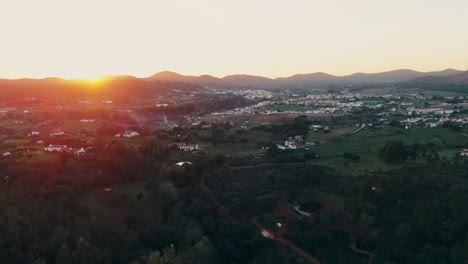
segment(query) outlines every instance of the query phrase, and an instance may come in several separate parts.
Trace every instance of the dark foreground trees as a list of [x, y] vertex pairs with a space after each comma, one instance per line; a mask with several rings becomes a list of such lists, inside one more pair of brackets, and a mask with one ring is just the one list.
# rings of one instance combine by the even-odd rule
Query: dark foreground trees
[[381, 148], [378, 154], [380, 159], [386, 163], [392, 164], [396, 164], [404, 162], [408, 159], [408, 154], [409, 154], [406, 148], [403, 143], [404, 142], [398, 141], [387, 141], [382, 149]]

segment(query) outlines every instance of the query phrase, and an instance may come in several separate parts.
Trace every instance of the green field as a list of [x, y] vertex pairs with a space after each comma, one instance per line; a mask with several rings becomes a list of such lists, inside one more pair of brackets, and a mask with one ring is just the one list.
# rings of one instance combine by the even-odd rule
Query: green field
[[137, 182], [121, 185], [111, 186], [112, 190], [108, 192], [105, 192], [101, 189], [97, 189], [81, 197], [81, 205], [86, 206], [93, 216], [99, 218], [105, 217], [118, 218], [123, 216], [122, 208], [133, 208], [141, 213], [147, 209], [148, 203], [145, 199], [139, 200], [137, 198], [139, 192], [144, 192], [144, 187], [147, 182], [146, 181]]
[[449, 149], [448, 150], [444, 150], [438, 151], [438, 154], [440, 158], [451, 159], [455, 157], [459, 154], [459, 150]]
[[[205, 150], [210, 153], [219, 154], [230, 155], [242, 153], [250, 153], [258, 151], [260, 149], [260, 145], [271, 141], [272, 136], [270, 133], [261, 131], [250, 130], [238, 137], [242, 137], [247, 141], [245, 142], [221, 143], [214, 145], [211, 143], [199, 143], [200, 148]], [[226, 138], [228, 138], [230, 134], [237, 133], [231, 130], [226, 134]]]
[[357, 127], [352, 126], [348, 126], [346, 127], [341, 127], [333, 129], [328, 133], [324, 133], [322, 130], [315, 131], [317, 132], [310, 131], [307, 136], [306, 141], [309, 142], [321, 142], [322, 140], [327, 141], [331, 140], [338, 137], [351, 133], [357, 129]]
[[378, 100], [362, 100], [363, 103], [367, 105], [376, 105], [382, 103], [382, 101]]
[[[405, 144], [412, 144], [416, 142], [423, 143], [433, 143], [436, 149], [440, 149], [443, 156], [452, 158], [454, 152], [459, 150], [458, 146], [468, 146], [468, 138], [450, 129], [444, 128], [423, 128], [406, 130], [389, 126], [376, 126], [372, 127], [368, 127], [353, 135], [337, 139], [328, 143], [318, 145], [313, 148], [320, 157], [312, 163], [329, 166], [342, 171], [355, 172], [371, 171], [380, 169], [387, 170], [400, 167], [400, 165], [389, 165], [384, 163], [378, 159], [378, 150], [383, 147], [386, 141], [393, 140], [401, 141]], [[357, 162], [348, 162], [343, 159], [343, 152], [347, 152], [360, 155], [361, 160]]]

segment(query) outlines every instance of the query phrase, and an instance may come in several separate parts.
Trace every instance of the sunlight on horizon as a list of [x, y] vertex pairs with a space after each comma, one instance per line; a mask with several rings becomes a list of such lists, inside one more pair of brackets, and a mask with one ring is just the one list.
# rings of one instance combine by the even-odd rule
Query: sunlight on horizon
[[232, 74], [249, 74], [270, 77], [283, 77], [300, 73], [325, 72], [336, 75], [345, 75], [357, 72], [378, 72], [399, 69], [412, 69], [422, 71], [432, 71], [450, 68], [466, 70], [468, 58], [468, 35], [462, 33], [462, 25], [468, 25], [468, 2], [460, 0], [437, 1], [405, 0], [386, 1], [364, 0], [349, 1], [335, 0], [328, 1], [298, 0], [287, 2], [277, 0], [237, 1], [204, 0], [198, 1], [157, 1], [143, 0], [135, 2], [125, 1], [91, 1], [67, 2], [56, 0], [33, 1], [19, 0], [2, 1], [0, 20], [0, 30], [2, 37], [0, 48], [0, 78], [34, 78], [57, 77], [70, 79], [83, 78], [96, 79], [116, 73], [146, 78], [157, 72], [168, 70], [187, 75], [198, 75], [207, 74], [219, 77]]

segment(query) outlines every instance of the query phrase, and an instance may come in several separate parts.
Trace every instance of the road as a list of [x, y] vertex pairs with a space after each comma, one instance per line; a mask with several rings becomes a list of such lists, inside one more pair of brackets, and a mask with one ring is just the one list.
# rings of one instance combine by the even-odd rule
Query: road
[[201, 186], [204, 191], [208, 193], [210, 197], [213, 201], [218, 207], [220, 211], [224, 213], [228, 213], [234, 216], [250, 223], [257, 227], [260, 231], [263, 236], [268, 239], [277, 241], [287, 246], [303, 257], [311, 263], [314, 264], [320, 264], [321, 262], [311, 255], [299, 247], [289, 240], [285, 238], [281, 235], [275, 233], [269, 230], [254, 220], [252, 219], [247, 219], [246, 216], [240, 213], [236, 212], [229, 208], [224, 205], [218, 201], [212, 192], [206, 185], [203, 178], [201, 181]]

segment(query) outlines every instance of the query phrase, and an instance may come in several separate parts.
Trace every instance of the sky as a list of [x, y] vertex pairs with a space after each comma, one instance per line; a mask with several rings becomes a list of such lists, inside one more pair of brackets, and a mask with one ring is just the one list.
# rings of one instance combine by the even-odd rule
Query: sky
[[468, 70], [468, 1], [463, 0], [228, 0], [63, 0], [0, 0], [0, 78], [19, 78], [23, 77], [40, 78], [53, 76], [67, 78], [98, 78], [105, 75], [124, 74], [145, 77], [160, 71], [168, 70], [188, 75], [208, 74], [220, 77], [225, 75], [242, 73], [270, 77], [288, 76], [299, 73], [324, 72], [337, 75], [344, 75], [356, 72], [376, 72], [406, 68], [424, 71], [440, 70], [448, 68]]

